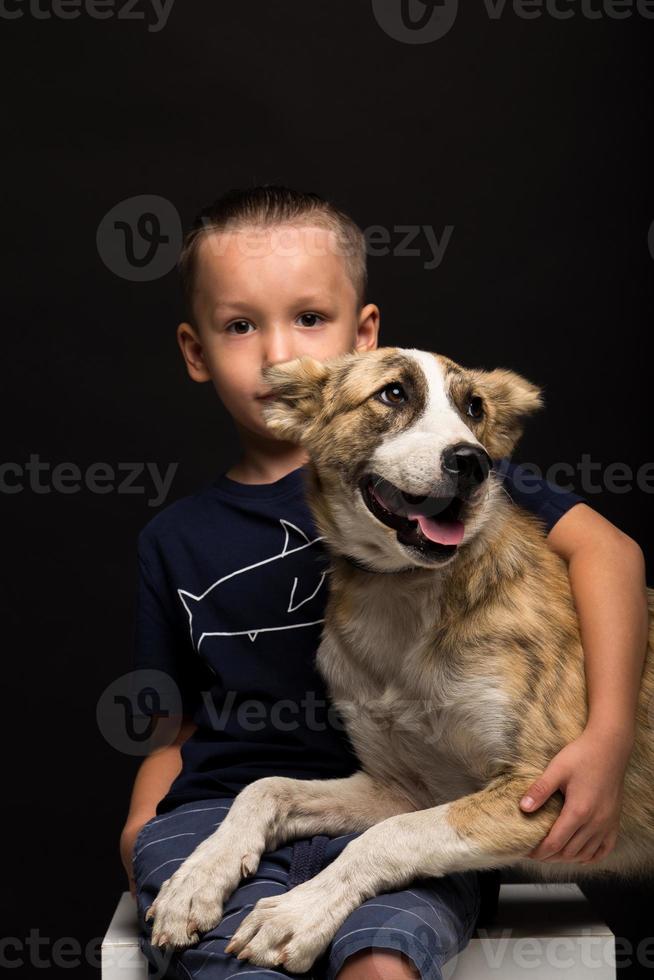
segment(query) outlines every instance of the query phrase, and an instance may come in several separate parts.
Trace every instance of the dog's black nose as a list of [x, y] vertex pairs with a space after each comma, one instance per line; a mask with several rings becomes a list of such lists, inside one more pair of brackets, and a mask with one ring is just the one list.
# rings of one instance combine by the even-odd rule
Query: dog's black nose
[[480, 447], [465, 443], [459, 443], [446, 449], [442, 456], [442, 464], [444, 471], [457, 479], [458, 494], [463, 497], [470, 495], [488, 478], [492, 462], [488, 454]]

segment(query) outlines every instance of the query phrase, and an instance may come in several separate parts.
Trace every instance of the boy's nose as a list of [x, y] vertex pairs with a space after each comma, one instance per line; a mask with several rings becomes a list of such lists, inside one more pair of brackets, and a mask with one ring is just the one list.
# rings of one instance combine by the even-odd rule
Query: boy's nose
[[281, 363], [292, 360], [298, 356], [294, 348], [293, 342], [291, 338], [280, 336], [276, 336], [269, 339], [265, 346], [264, 355], [264, 362], [265, 366]]

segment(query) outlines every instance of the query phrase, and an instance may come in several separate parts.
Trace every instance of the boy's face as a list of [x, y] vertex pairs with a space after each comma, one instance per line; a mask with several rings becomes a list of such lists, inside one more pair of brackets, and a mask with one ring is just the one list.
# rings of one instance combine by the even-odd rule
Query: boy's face
[[377, 345], [380, 311], [372, 303], [360, 309], [344, 259], [336, 247], [332, 231], [317, 227], [283, 225], [272, 228], [247, 228], [240, 231], [207, 235], [198, 245], [194, 307], [197, 328], [185, 322], [178, 326], [177, 335], [190, 377], [197, 381], [212, 381], [223, 404], [240, 428], [274, 440], [261, 415], [262, 395], [267, 390], [261, 376], [262, 368], [307, 354], [321, 361], [349, 351], [374, 349]]

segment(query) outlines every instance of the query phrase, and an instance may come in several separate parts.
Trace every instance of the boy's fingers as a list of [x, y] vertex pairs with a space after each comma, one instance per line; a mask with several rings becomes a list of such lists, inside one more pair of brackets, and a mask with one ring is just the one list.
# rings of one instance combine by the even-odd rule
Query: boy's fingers
[[558, 788], [558, 783], [547, 770], [535, 782], [531, 784], [520, 802], [521, 808], [530, 811], [539, 808]]
[[556, 854], [564, 848], [583, 825], [583, 820], [580, 824], [578, 818], [566, 813], [565, 806], [556, 822], [551, 828], [547, 836], [530, 852], [528, 856], [543, 860]]
[[581, 863], [586, 863], [592, 861], [596, 853], [602, 845], [604, 841], [603, 833], [593, 834], [586, 843], [578, 852], [574, 859]]
[[583, 825], [570, 838], [567, 843], [560, 848], [554, 859], [561, 861], [578, 861], [580, 852], [585, 848], [589, 841], [593, 836], [593, 832]]
[[599, 846], [593, 855], [588, 859], [588, 863], [591, 863], [607, 856], [613, 849], [617, 841], [614, 839], [604, 839]]

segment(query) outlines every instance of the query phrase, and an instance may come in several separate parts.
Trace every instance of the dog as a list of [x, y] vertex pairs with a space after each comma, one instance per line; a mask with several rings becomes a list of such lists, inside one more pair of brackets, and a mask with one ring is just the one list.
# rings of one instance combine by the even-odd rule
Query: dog
[[654, 871], [654, 665], [654, 592], [649, 590], [649, 648], [641, 682], [634, 745], [626, 773], [619, 836], [612, 852], [590, 864], [540, 862], [526, 855], [544, 838], [560, 812], [564, 798], [559, 790], [532, 815], [520, 810], [521, 796], [559, 750], [582, 733], [588, 715], [583, 654], [566, 564], [548, 548], [541, 522], [509, 500], [491, 463], [511, 454], [521, 434], [525, 417], [543, 405], [538, 387], [509, 370], [466, 369], [443, 356], [423, 350], [387, 347], [319, 362], [307, 356], [266, 368], [263, 374], [272, 394], [262, 409], [267, 426], [279, 437], [302, 445], [309, 455], [307, 499], [330, 556], [330, 587], [317, 662], [344, 722], [362, 769], [347, 779], [309, 780], [267, 776], [242, 789], [222, 824], [165, 883], [145, 918], [154, 918], [152, 943], [185, 947], [220, 921], [224, 903], [242, 877], [255, 872], [262, 854], [298, 837], [360, 832], [331, 865], [283, 895], [260, 899], [233, 935], [226, 950], [257, 965], [305, 972], [325, 949], [348, 914], [370, 897], [406, 886], [416, 878], [477, 869], [517, 867], [544, 881], [604, 875], [639, 876]]

